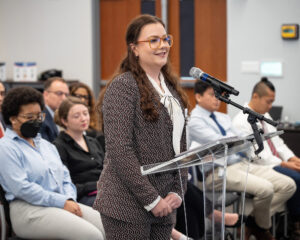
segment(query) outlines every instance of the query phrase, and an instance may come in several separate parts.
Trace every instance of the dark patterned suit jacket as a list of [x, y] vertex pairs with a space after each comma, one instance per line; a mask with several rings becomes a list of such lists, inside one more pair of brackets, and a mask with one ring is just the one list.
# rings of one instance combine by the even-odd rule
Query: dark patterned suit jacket
[[[175, 222], [176, 212], [162, 218], [156, 218], [151, 212], [147, 212], [144, 207], [152, 203], [159, 196], [164, 197], [171, 192], [176, 192], [182, 197], [181, 185], [179, 175], [179, 170], [171, 171], [147, 176], [142, 176], [140, 167], [147, 164], [162, 162], [167, 161], [173, 158], [175, 154], [173, 149], [172, 136], [173, 125], [166, 108], [164, 106], [158, 107], [159, 117], [157, 121], [153, 122], [149, 122], [144, 119], [140, 105], [140, 94], [136, 81], [131, 73], [127, 72], [117, 77], [108, 88], [105, 95], [103, 105], [104, 129], [106, 144], [106, 153], [104, 163], [104, 167], [98, 185], [98, 194], [94, 204], [94, 208], [100, 211], [104, 215], [127, 222], [138, 223], [162, 222], [167, 223]], [[184, 191], [186, 187], [187, 174], [187, 170], [180, 170], [183, 181]], [[185, 141], [186, 136], [184, 129], [181, 141], [181, 151], [185, 150], [186, 146]], [[168, 87], [173, 96], [179, 100], [179, 96], [173, 88], [168, 85]], [[149, 87], [153, 87], [149, 81]]]

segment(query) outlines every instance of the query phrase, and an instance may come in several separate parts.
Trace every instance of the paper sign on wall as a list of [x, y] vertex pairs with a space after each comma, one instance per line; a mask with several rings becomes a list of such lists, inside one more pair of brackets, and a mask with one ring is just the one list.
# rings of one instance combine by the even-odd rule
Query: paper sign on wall
[[14, 81], [37, 81], [37, 67], [35, 62], [15, 62], [14, 67]]
[[6, 64], [4, 62], [0, 62], [0, 80], [2, 81], [6, 81]]

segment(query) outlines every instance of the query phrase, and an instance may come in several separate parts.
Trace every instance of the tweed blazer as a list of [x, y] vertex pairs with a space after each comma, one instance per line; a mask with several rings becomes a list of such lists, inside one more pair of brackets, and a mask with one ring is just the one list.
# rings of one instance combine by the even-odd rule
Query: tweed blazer
[[[147, 212], [144, 207], [152, 203], [160, 195], [163, 199], [170, 192], [178, 193], [182, 198], [182, 193], [181, 182], [183, 185], [183, 192], [186, 188], [187, 174], [187, 169], [170, 171], [146, 176], [142, 176], [140, 167], [147, 164], [164, 162], [174, 158], [175, 154], [173, 149], [172, 138], [173, 125], [166, 108], [162, 104], [158, 109], [159, 116], [157, 121], [151, 122], [145, 120], [140, 106], [140, 95], [137, 83], [133, 76], [129, 71], [116, 77], [108, 88], [105, 94], [102, 108], [104, 124], [104, 132], [106, 144], [106, 153], [104, 163], [104, 167], [98, 183], [98, 193], [93, 207], [105, 215], [123, 221], [135, 223], [149, 223], [154, 222], [175, 223], [176, 211], [168, 216], [161, 218], [155, 218], [151, 211]], [[186, 135], [184, 129], [181, 140], [181, 151], [185, 150], [186, 146]], [[180, 101], [178, 94], [170, 85], [167, 85], [172, 95]], [[149, 86], [156, 92], [149, 80]], [[158, 93], [156, 98], [160, 99]]]

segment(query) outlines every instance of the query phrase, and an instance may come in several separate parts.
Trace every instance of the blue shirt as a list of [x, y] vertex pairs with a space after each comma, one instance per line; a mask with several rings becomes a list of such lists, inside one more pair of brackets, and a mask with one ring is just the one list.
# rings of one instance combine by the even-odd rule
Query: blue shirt
[[[241, 136], [241, 133], [236, 130], [233, 126], [230, 117], [226, 114], [218, 112], [214, 112], [218, 122], [224, 129], [227, 135], [223, 136], [219, 128], [215, 122], [210, 116], [211, 112], [198, 105], [192, 110], [187, 126], [189, 141], [191, 143], [196, 142], [202, 145], [211, 142], [219, 140], [223, 138], [238, 136]], [[228, 157], [228, 165], [235, 163], [241, 160], [240, 156], [235, 154]]]
[[7, 128], [4, 137], [0, 139], [0, 183], [7, 194], [5, 196], [8, 201], [16, 199], [20, 199], [34, 205], [42, 206], [63, 208], [66, 200], [71, 199], [76, 200], [76, 188], [72, 182], [67, 168], [63, 165], [57, 150], [54, 145], [41, 138], [40, 134], [33, 139], [35, 147], [31, 146], [29, 142], [18, 136], [15, 131]]

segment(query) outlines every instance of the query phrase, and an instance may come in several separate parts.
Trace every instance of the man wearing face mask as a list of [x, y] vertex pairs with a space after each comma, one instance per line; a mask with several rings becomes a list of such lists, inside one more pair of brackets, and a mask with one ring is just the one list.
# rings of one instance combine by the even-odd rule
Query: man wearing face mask
[[104, 239], [104, 231], [99, 213], [90, 207], [80, 204], [76, 202], [76, 189], [72, 182], [67, 168], [63, 165], [55, 146], [43, 139], [38, 133], [45, 117], [45, 115], [42, 111], [44, 107], [43, 97], [41, 93], [34, 89], [29, 87], [21, 87], [10, 90], [4, 100], [2, 107], [3, 118], [7, 126], [6, 132], [4, 137], [0, 139], [0, 184], [6, 193], [5, 198], [9, 203], [11, 220], [14, 232], [21, 238], [32, 239], [93, 239], [97, 240]]

